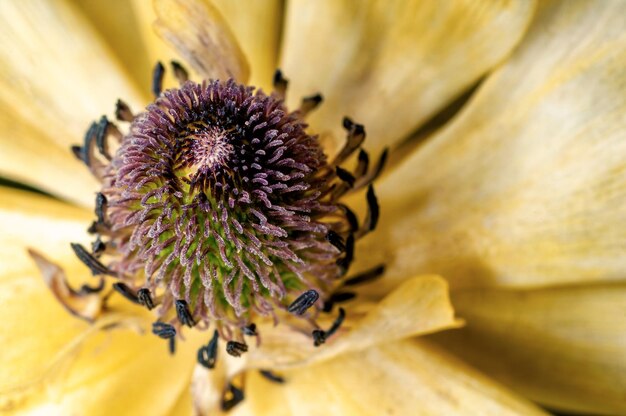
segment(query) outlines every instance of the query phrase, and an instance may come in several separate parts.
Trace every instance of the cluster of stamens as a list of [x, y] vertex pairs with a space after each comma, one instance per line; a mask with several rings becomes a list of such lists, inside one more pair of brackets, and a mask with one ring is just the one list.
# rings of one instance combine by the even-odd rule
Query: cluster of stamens
[[[198, 351], [198, 363], [210, 369], [216, 364], [219, 338], [225, 341], [228, 354], [239, 356], [247, 351], [246, 337], [259, 335], [254, 320], [266, 316], [283, 323], [285, 316], [301, 317], [312, 324], [311, 339], [318, 347], [338, 330], [346, 314], [343, 308], [329, 330], [322, 330], [314, 323], [318, 313], [331, 313], [334, 305], [352, 299], [355, 295], [346, 288], [371, 280], [382, 273], [382, 267], [346, 279], [354, 254], [354, 242], [375, 228], [380, 213], [371, 183], [383, 169], [386, 151], [374, 167], [370, 167], [368, 154], [360, 148], [366, 135], [363, 126], [344, 118], [348, 141], [332, 161], [327, 160], [316, 136], [307, 135], [304, 117], [322, 101], [320, 94], [304, 98], [298, 111], [288, 112], [284, 104], [287, 82], [277, 70], [271, 96], [231, 81], [190, 82], [181, 65], [173, 63], [174, 73], [180, 83], [180, 88], [162, 91], [163, 66], [158, 64], [154, 72], [153, 91], [157, 99], [143, 112], [135, 115], [125, 103], [118, 101], [115, 114], [119, 122], [129, 123], [125, 133], [104, 116], [88, 129], [83, 145], [72, 148], [103, 186], [96, 198], [96, 219], [88, 231], [97, 236], [90, 250], [72, 243], [76, 255], [96, 275], [114, 278], [113, 290], [133, 302], [157, 311], [152, 333], [168, 341], [172, 353], [175, 349], [175, 341], [183, 326], [214, 329], [210, 341]], [[347, 193], [366, 189], [368, 211], [363, 222], [340, 200]], [[353, 172], [339, 166], [358, 151]], [[278, 382], [281, 378], [265, 370], [265, 376]]]

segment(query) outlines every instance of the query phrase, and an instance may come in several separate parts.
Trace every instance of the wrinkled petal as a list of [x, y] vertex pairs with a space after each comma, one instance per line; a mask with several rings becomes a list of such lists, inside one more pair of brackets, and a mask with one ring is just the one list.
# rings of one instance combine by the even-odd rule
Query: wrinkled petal
[[618, 280], [624, 278], [626, 234], [624, 218], [626, 214], [626, 65], [626, 2], [566, 2], [545, 3], [522, 44], [507, 63], [487, 80], [463, 113], [446, 129], [415, 152], [377, 188], [383, 211], [379, 233], [370, 240], [371, 261], [378, 262], [384, 256], [387, 260], [389, 281], [417, 272], [441, 273], [453, 287], [479, 285], [538, 286], [580, 281]]
[[[32, 133], [25, 145], [35, 149], [31, 155], [22, 149], [16, 152], [18, 157], [28, 163], [20, 167], [15, 162], [9, 165], [17, 171], [4, 171], [5, 175], [40, 186], [47, 181], [44, 187], [62, 196], [85, 202], [79, 195], [93, 190], [89, 183], [82, 179], [72, 180], [70, 176], [56, 174], [50, 179], [43, 173], [62, 168], [77, 176], [80, 166], [69, 150], [70, 144], [79, 143], [90, 122], [106, 112], [113, 112], [116, 98], [123, 98], [132, 104], [140, 102], [132, 84], [102, 40], [84, 17], [66, 0], [42, 2], [28, 0], [17, 2], [0, 2], [0, 13], [3, 17], [3, 24], [0, 28], [0, 106], [3, 112], [8, 111], [14, 123], [29, 124], [34, 127], [18, 128], [18, 137], [11, 136], [11, 131], [3, 130], [3, 136], [0, 142], [0, 154], [8, 159], [20, 144], [17, 140]], [[45, 149], [55, 147], [67, 151], [67, 156], [62, 160], [54, 150], [52, 159], [46, 160]], [[66, 181], [54, 181], [60, 176], [66, 177]]]
[[235, 37], [217, 8], [207, 1], [183, 0], [155, 0], [154, 5], [157, 17], [154, 27], [158, 35], [176, 49], [186, 60], [203, 78], [222, 79], [234, 78], [241, 83], [246, 83], [249, 77], [249, 65]]
[[[284, 325], [275, 326], [265, 325], [259, 327], [262, 341], [259, 348], [252, 348], [246, 355], [249, 367], [260, 368], [274, 368], [306, 365], [315, 362], [325, 360], [347, 352], [353, 353], [378, 344], [391, 342], [414, 336], [460, 326], [462, 322], [454, 319], [454, 311], [449, 300], [447, 283], [439, 276], [420, 276], [408, 279], [377, 304], [360, 305], [362, 312], [348, 306], [346, 319], [336, 334], [320, 347], [315, 347], [309, 332], [303, 331]], [[331, 319], [320, 324], [322, 328], [330, 327], [334, 318], [334, 314]]]
[[[63, 269], [43, 256], [35, 250], [30, 249], [29, 254], [37, 266], [42, 276], [43, 280], [59, 303], [64, 306], [66, 310], [77, 317], [84, 319], [90, 322], [94, 321], [101, 313], [103, 308], [104, 302], [99, 290], [93, 292], [89, 291], [84, 293], [71, 287]], [[99, 285], [89, 286], [85, 286], [102, 289], [105, 281], [101, 280]]]
[[212, 0], [212, 2], [227, 22], [241, 47], [250, 65], [250, 77], [249, 84], [264, 88], [267, 92], [271, 86], [274, 73], [277, 68], [278, 47], [282, 26], [283, 1], [277, 0], [255, 1], [239, 0]]
[[443, 352], [425, 343], [405, 340], [371, 348], [359, 353], [345, 355], [311, 367], [283, 372], [287, 382], [281, 385], [269, 382], [256, 374], [250, 374], [246, 382], [248, 404], [255, 415], [373, 415], [389, 414], [406, 415], [543, 415], [542, 411], [489, 380], [484, 376]]
[[623, 309], [626, 304], [626, 283], [610, 284], [563, 287], [539, 290], [474, 290], [462, 291], [454, 295], [455, 306], [468, 321], [467, 328], [438, 336], [442, 344], [485, 372], [528, 397], [556, 409], [594, 414], [626, 414], [626, 316]]
[[349, 0], [328, 0], [318, 1], [297, 0], [288, 2], [285, 33], [282, 49], [281, 67], [291, 82], [288, 94], [294, 109], [302, 97], [321, 92], [326, 102], [310, 116], [311, 125], [318, 131], [331, 130], [339, 140], [345, 135], [341, 128], [341, 118], [346, 115], [365, 125], [368, 133], [366, 147], [376, 153], [383, 147], [400, 141], [506, 57], [522, 36], [533, 13], [534, 1], [435, 1], [417, 2], [409, 0], [392, 2], [372, 0], [359, 2], [358, 8]]

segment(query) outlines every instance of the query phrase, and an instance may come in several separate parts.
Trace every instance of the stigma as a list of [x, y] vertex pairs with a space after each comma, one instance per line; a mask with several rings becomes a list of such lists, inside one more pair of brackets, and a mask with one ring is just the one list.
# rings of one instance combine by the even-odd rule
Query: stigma
[[[308, 132], [305, 117], [324, 101], [319, 93], [303, 98], [299, 108], [289, 112], [284, 101], [288, 82], [278, 70], [274, 78], [274, 91], [269, 94], [231, 80], [190, 81], [182, 65], [173, 62], [173, 73], [180, 82], [179, 88], [161, 90], [165, 69], [160, 63], [155, 67], [152, 89], [156, 99], [142, 112], [135, 113], [120, 99], [116, 104], [116, 123], [103, 116], [88, 129], [83, 144], [71, 147], [73, 152], [102, 184], [95, 201], [95, 220], [88, 229], [96, 238], [91, 250], [74, 243], [71, 247], [93, 274], [111, 279], [113, 291], [130, 301], [155, 311], [153, 334], [168, 341], [172, 352], [184, 327], [212, 331], [211, 340], [198, 351], [198, 362], [206, 368], [215, 367], [218, 340], [224, 341], [227, 353], [237, 357], [249, 351], [244, 335], [260, 338], [254, 321], [269, 318], [278, 323], [298, 319], [310, 324], [311, 343], [319, 347], [339, 331], [347, 312], [342, 308], [330, 329], [323, 331], [314, 323], [320, 313], [332, 313], [333, 305], [356, 296], [344, 288], [382, 274], [381, 266], [363, 276], [348, 276], [357, 241], [375, 228], [380, 213], [372, 184], [385, 164], [386, 151], [372, 167], [368, 155], [362, 148], [366, 128], [345, 117], [346, 143], [332, 160], [325, 154], [318, 137]], [[342, 200], [346, 194], [363, 190], [368, 209], [362, 222]], [[351, 170], [341, 166], [348, 161], [355, 167]]]

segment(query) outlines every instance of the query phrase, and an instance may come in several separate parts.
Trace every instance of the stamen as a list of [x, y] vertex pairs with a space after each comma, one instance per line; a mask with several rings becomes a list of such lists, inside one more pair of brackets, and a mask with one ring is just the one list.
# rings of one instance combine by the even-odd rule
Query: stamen
[[379, 277], [384, 273], [385, 267], [384, 265], [379, 265], [371, 269], [365, 271], [355, 276], [344, 281], [343, 286], [352, 286], [361, 284], [369, 282]]
[[356, 179], [350, 172], [338, 166], [336, 166], [336, 173], [340, 180], [341, 180], [351, 187], [353, 187]]
[[147, 308], [147, 309], [151, 310], [155, 307], [154, 306], [153, 300], [150, 293], [150, 290], [146, 288], [141, 288], [137, 293], [138, 302]]
[[132, 122], [135, 117], [127, 104], [120, 99], [118, 99], [116, 103], [115, 115], [118, 121]]
[[92, 252], [94, 256], [98, 257], [105, 251], [106, 247], [105, 243], [102, 241], [100, 236], [98, 235], [96, 239], [92, 244]]
[[361, 236], [375, 229], [379, 218], [379, 207], [377, 199], [372, 185], [369, 185], [366, 197], [368, 205], [368, 211], [365, 219], [363, 225], [360, 236]]
[[85, 294], [96, 293], [100, 292], [104, 289], [105, 285], [105, 281], [102, 277], [99, 282], [98, 286], [93, 287], [88, 285], [89, 284], [83, 284], [80, 289], [79, 288], [78, 294]]
[[120, 282], [117, 282], [113, 284], [113, 289], [114, 289], [128, 300], [134, 303], [139, 304], [140, 304], [140, 302], [136, 294], [125, 284]]
[[369, 165], [369, 156], [367, 152], [362, 149], [359, 151], [358, 160], [358, 164], [356, 169], [355, 170], [355, 176], [358, 177], [362, 177], [367, 172]]
[[200, 348], [197, 353], [197, 362], [206, 368], [213, 369], [214, 368], [217, 360], [218, 348], [218, 332], [219, 331], [215, 330], [212, 338], [207, 345]]
[[97, 218], [98, 225], [99, 224], [104, 224], [105, 222], [105, 212], [107, 203], [107, 199], [103, 193], [99, 192], [96, 196], [95, 211]]
[[330, 312], [335, 304], [345, 302], [353, 299], [356, 297], [356, 293], [352, 292], [340, 292], [336, 293], [333, 293], [329, 299], [324, 303], [323, 312]]
[[339, 315], [333, 323], [331, 327], [328, 331], [325, 331], [317, 329], [312, 332], [312, 335], [314, 339], [314, 346], [318, 347], [319, 346], [325, 343], [327, 339], [331, 337], [339, 328], [343, 322], [345, 318], [345, 311], [343, 308], [339, 308]]
[[273, 84], [274, 90], [277, 95], [283, 99], [285, 98], [285, 96], [288, 84], [288, 80], [284, 78], [281, 70], [277, 69], [274, 75], [273, 80]]
[[345, 311], [343, 308], [339, 308], [339, 315], [333, 323], [333, 324], [329, 330], [325, 332], [326, 339], [327, 339], [333, 335], [339, 328], [343, 322], [345, 318]]
[[346, 216], [346, 218], [350, 226], [350, 231], [353, 232], [357, 231], [359, 227], [359, 223], [358, 219], [356, 215], [350, 208], [343, 204], [338, 204], [338, 205], [344, 212]]
[[354, 151], [360, 147], [366, 137], [365, 130], [363, 125], [354, 123], [350, 118], [344, 116], [343, 122], [343, 126], [348, 132], [347, 140], [346, 143], [340, 152], [335, 158], [332, 163], [333, 165], [338, 166], [350, 156]]
[[109, 160], [111, 160], [111, 156], [108, 150], [108, 143], [106, 139], [109, 123], [107, 117], [103, 115], [97, 125], [95, 136], [96, 145], [100, 154]]
[[163, 322], [158, 321], [153, 323], [152, 328], [152, 333], [164, 339], [169, 339], [175, 337], [176, 333], [176, 329], [173, 325]]
[[238, 404], [244, 400], [244, 391], [236, 387], [230, 382], [227, 388], [222, 399], [221, 407], [223, 411], [228, 411], [235, 407]]
[[228, 341], [226, 346], [226, 350], [228, 354], [235, 357], [239, 357], [244, 353], [248, 351], [248, 346], [245, 344], [235, 341]]
[[155, 97], [157, 97], [161, 94], [162, 90], [162, 86], [164, 74], [165, 69], [161, 62], [157, 62], [153, 70], [152, 87], [152, 91]]
[[345, 256], [337, 260], [337, 264], [341, 267], [346, 271], [348, 270], [352, 261], [354, 257], [354, 243], [355, 241], [354, 234], [350, 234], [346, 241]]
[[245, 326], [242, 330], [245, 335], [250, 336], [255, 336], [257, 335], [256, 328], [256, 324], [254, 323], [252, 323], [247, 326]]
[[175, 305], [177, 317], [181, 324], [186, 325], [189, 327], [193, 327], [196, 324], [189, 310], [187, 302], [184, 300], [180, 299], [175, 301]]
[[325, 237], [328, 242], [329, 242], [341, 252], [345, 251], [345, 244], [341, 236], [335, 232], [331, 230], [329, 230]]
[[285, 380], [284, 378], [268, 370], [259, 370], [259, 373], [265, 378], [271, 381], [277, 383], [282, 384], [286, 381]]
[[322, 95], [318, 93], [318, 94], [303, 98], [299, 111], [303, 117], [305, 116], [320, 105], [322, 103], [323, 99]]
[[98, 260], [91, 254], [81, 245], [76, 243], [71, 243], [71, 247], [78, 258], [82, 262], [90, 269], [93, 275], [106, 275], [115, 276], [115, 274], [111, 271]]
[[319, 298], [319, 293], [316, 291], [311, 289], [303, 293], [293, 302], [289, 305], [288, 310], [291, 313], [297, 315], [303, 315]]
[[76, 158], [81, 161], [84, 161], [83, 150], [83, 149], [81, 146], [77, 145], [72, 145], [70, 149]]
[[179, 82], [181, 84], [182, 84], [188, 80], [189, 78], [188, 72], [179, 62], [172, 60], [171, 63], [174, 74], [174, 75]]

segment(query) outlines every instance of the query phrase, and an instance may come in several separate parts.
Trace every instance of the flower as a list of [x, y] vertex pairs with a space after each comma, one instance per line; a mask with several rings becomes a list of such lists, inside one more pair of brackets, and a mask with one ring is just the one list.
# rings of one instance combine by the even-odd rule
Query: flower
[[[231, 379], [245, 364], [272, 371], [288, 380], [284, 385], [274, 384], [253, 371], [246, 371], [246, 398], [232, 412], [261, 414], [374, 413], [542, 413], [539, 409], [463, 363], [454, 354], [526, 397], [554, 409], [605, 414], [624, 413], [623, 305], [621, 215], [623, 211], [624, 61], [623, 4], [607, 2], [549, 2], [534, 10], [533, 2], [368, 3], [357, 10], [337, 1], [289, 2], [284, 13], [285, 31], [279, 32], [280, 2], [248, 4], [243, 12], [234, 2], [217, 3], [226, 21], [210, 6], [186, 0], [157, 1], [158, 30], [204, 78], [226, 73], [266, 88], [275, 65], [278, 41], [282, 44], [280, 66], [290, 78], [289, 109], [303, 96], [321, 90], [326, 101], [308, 120], [331, 153], [340, 146], [340, 118], [347, 114], [366, 124], [371, 154], [392, 145], [390, 165], [376, 187], [383, 213], [376, 233], [365, 238], [355, 255], [356, 271], [385, 263], [385, 277], [362, 289], [348, 309], [345, 333], [320, 348], [282, 326], [261, 328], [262, 346], [238, 359], [223, 355], [213, 370], [196, 367], [193, 379], [194, 405], [200, 410], [237, 398], [240, 379]], [[86, 270], [73, 257], [68, 242], [81, 241], [93, 212], [33, 194], [2, 188], [3, 247], [1, 300], [3, 345], [7, 346], [0, 389], [3, 409], [27, 409], [47, 413], [169, 413], [191, 408], [187, 387], [197, 346], [208, 343], [211, 334], [189, 331], [171, 358], [158, 338], [135, 334], [150, 315], [142, 308], [129, 306], [114, 295], [103, 312], [97, 298], [67, 290], [62, 272], [35, 254], [55, 295], [79, 311], [96, 310], [93, 326], [71, 317], [52, 298], [23, 251], [28, 246], [62, 263], [72, 286]], [[123, 23], [108, 5], [79, 5], [63, 1], [52, 4], [21, 2], [0, 4], [7, 23], [0, 31], [0, 52], [3, 56], [2, 103], [2, 173], [84, 206], [93, 205], [93, 185], [66, 152], [88, 121], [123, 94], [133, 108], [143, 108], [141, 96], [120, 69], [116, 59], [84, 16], [92, 16], [102, 34], [125, 33], [124, 37], [107, 37], [138, 80], [142, 57], [121, 46], [150, 40], [143, 25]], [[487, 77], [460, 112], [428, 137], [416, 129], [482, 77]], [[447, 284], [434, 271], [449, 282], [453, 304], [467, 326], [416, 339], [408, 338], [458, 326], [447, 295]], [[66, 48], [69, 32], [74, 48]]]

